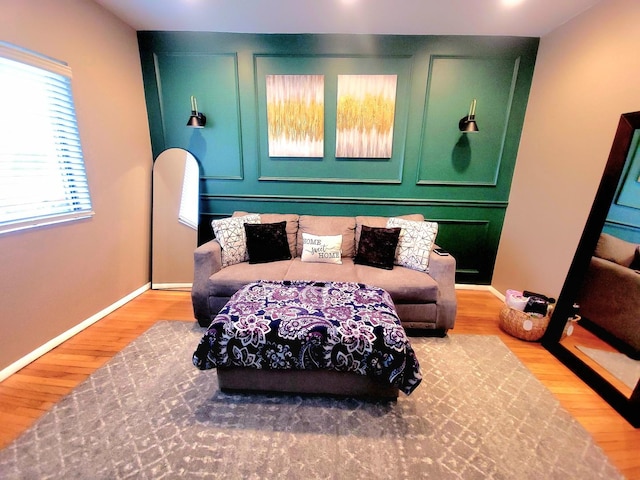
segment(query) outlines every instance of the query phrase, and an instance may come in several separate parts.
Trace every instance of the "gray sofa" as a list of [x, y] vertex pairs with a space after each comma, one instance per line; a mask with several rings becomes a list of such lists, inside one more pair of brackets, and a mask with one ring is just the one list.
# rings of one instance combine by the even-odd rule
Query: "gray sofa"
[[[456, 262], [452, 256], [439, 256], [432, 252], [429, 258], [428, 273], [396, 265], [390, 270], [354, 263], [354, 258], [363, 225], [374, 227], [386, 227], [388, 218], [367, 216], [348, 217], [287, 214], [260, 214], [260, 223], [273, 223], [286, 221], [286, 236], [292, 259], [253, 264], [246, 261], [222, 267], [221, 245], [215, 238], [197, 248], [194, 253], [194, 281], [192, 289], [192, 298], [195, 317], [201, 326], [208, 326], [215, 316], [239, 288], [249, 283], [260, 280], [277, 281], [296, 280], [358, 282], [380, 287], [388, 291], [394, 302], [403, 326], [409, 329], [419, 329], [435, 335], [443, 335], [454, 326], [457, 307], [455, 288], [455, 276]], [[342, 235], [342, 264], [301, 262], [302, 236], [304, 232], [315, 235]], [[398, 217], [414, 221], [425, 221], [420, 213]], [[235, 212], [233, 216], [243, 216], [248, 212]]]

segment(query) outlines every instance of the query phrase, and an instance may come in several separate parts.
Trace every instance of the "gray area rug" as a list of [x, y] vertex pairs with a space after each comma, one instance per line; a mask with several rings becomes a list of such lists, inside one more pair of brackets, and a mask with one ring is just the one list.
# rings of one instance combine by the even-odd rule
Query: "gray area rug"
[[447, 338], [411, 338], [421, 364], [424, 380], [411, 396], [401, 395], [397, 402], [369, 402], [353, 399], [289, 396], [225, 394], [218, 390], [215, 371], [200, 371], [191, 365], [191, 355], [204, 331], [191, 323], [160, 321], [80, 385], [11, 445], [0, 451], [0, 477], [4, 479], [91, 479], [266, 478], [385, 479], [422, 478], [445, 479], [611, 479], [622, 478], [588, 433], [559, 405], [552, 395], [496, 336], [451, 335]]
[[576, 345], [576, 347], [622, 382], [632, 390], [635, 388], [640, 377], [640, 360], [634, 360], [623, 354], [618, 352], [613, 352], [587, 347], [580, 345]]

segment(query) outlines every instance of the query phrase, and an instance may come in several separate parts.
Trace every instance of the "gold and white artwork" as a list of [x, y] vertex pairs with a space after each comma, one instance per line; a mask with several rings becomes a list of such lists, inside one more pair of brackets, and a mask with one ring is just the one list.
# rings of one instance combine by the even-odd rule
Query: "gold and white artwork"
[[324, 75], [266, 75], [267, 114], [268, 130], [268, 148], [270, 157], [324, 157]]
[[397, 80], [397, 75], [338, 75], [336, 134], [336, 158], [391, 158], [392, 150]]

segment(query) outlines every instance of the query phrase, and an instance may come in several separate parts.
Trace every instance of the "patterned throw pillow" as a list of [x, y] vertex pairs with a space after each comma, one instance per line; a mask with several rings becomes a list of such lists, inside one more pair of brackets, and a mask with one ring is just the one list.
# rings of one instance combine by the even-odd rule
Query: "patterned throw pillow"
[[246, 243], [246, 236], [244, 228], [244, 223], [250, 223], [255, 224], [260, 223], [260, 216], [256, 214], [226, 218], [212, 221], [212, 227], [216, 238], [220, 244], [222, 249], [222, 266], [224, 267], [249, 260]]
[[342, 235], [318, 236], [302, 232], [303, 241], [303, 245], [301, 257], [301, 261], [307, 262], [342, 264], [341, 255], [342, 257]]
[[250, 264], [265, 263], [283, 260], [288, 260], [292, 258], [287, 240], [286, 225], [286, 221], [256, 224], [244, 223], [246, 238], [248, 255]]
[[387, 222], [387, 228], [399, 227], [402, 229], [397, 247], [395, 263], [401, 266], [420, 271], [428, 272], [429, 258], [432, 249], [438, 232], [438, 224], [435, 222], [423, 222], [406, 220], [395, 217], [391, 217]]
[[393, 269], [396, 250], [398, 244], [401, 228], [379, 228], [362, 225], [358, 249], [354, 259], [354, 263], [366, 265], [389, 270]]

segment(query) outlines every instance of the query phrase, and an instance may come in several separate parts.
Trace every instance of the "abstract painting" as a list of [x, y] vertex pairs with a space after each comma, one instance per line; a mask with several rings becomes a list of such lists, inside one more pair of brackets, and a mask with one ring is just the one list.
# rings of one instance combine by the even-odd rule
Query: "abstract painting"
[[396, 91], [397, 85], [397, 75], [338, 75], [336, 134], [336, 158], [391, 158], [392, 149]]
[[324, 75], [266, 75], [267, 114], [268, 130], [268, 148], [270, 157], [324, 157]]

